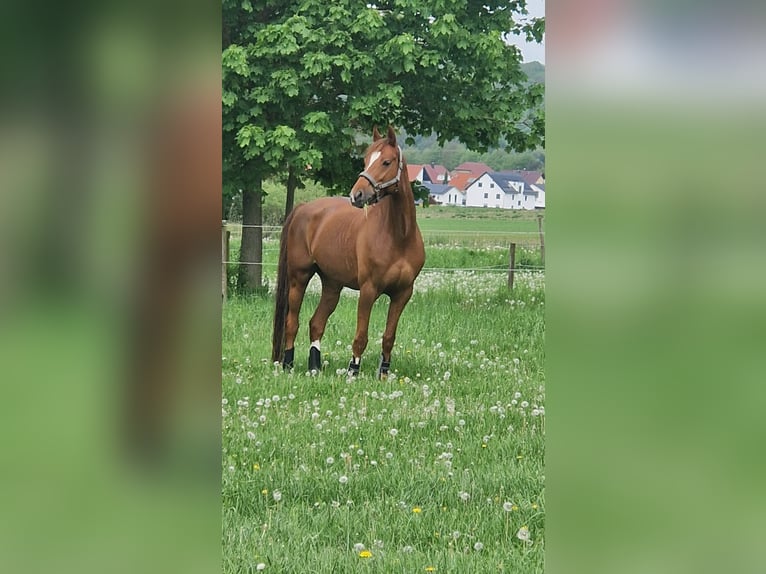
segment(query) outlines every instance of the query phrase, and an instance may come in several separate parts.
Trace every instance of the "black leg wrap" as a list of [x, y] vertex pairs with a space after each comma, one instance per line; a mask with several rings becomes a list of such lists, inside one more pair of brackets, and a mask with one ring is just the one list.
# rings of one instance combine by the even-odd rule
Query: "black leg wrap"
[[355, 363], [353, 358], [352, 358], [349, 364], [348, 369], [348, 376], [352, 376], [353, 377], [358, 376], [360, 370], [360, 366], [361, 360], [359, 363]]
[[282, 364], [284, 370], [288, 370], [293, 368], [294, 364], [294, 348], [290, 349], [286, 349], [284, 352]]
[[312, 346], [309, 353], [308, 368], [309, 371], [315, 371], [319, 372], [322, 370], [321, 355], [320, 350]]
[[378, 369], [378, 378], [381, 379], [387, 377], [389, 373], [390, 365], [390, 361], [386, 362], [382, 354], [381, 353]]

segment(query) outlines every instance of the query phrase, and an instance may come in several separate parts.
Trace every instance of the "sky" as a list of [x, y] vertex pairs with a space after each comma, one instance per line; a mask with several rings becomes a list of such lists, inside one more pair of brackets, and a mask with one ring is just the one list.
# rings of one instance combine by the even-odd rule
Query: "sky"
[[[516, 37], [514, 43], [521, 49], [525, 62], [538, 61], [545, 64], [545, 36], [541, 44], [525, 42], [522, 37]], [[529, 16], [534, 17], [541, 17], [545, 15], [545, 5], [544, 0], [528, 0], [527, 5]]]

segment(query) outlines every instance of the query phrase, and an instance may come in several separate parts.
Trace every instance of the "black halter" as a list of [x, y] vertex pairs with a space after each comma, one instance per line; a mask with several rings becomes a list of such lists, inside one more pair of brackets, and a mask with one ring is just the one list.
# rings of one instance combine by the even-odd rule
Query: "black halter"
[[402, 169], [403, 168], [401, 147], [397, 146], [398, 152], [397, 156], [398, 166], [397, 175], [393, 178], [387, 181], [380, 183], [377, 182], [374, 177], [365, 170], [359, 173], [358, 177], [365, 178], [371, 185], [374, 190], [374, 194], [367, 200], [366, 205], [372, 205], [388, 194], [384, 193], [391, 188], [398, 185], [401, 179]]

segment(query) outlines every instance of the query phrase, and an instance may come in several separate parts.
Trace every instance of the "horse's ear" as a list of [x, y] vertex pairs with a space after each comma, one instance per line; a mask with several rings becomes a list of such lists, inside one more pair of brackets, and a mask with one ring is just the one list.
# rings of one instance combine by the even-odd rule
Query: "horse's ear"
[[376, 141], [382, 139], [383, 136], [379, 133], [377, 126], [374, 126], [373, 129], [373, 141]]
[[397, 144], [396, 135], [393, 127], [389, 124], [387, 133], [387, 137], [389, 145], [394, 146], [398, 145]]

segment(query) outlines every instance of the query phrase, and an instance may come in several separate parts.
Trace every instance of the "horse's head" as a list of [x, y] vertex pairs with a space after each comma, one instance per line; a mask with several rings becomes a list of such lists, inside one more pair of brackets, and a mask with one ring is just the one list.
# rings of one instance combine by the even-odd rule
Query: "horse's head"
[[393, 128], [389, 125], [386, 137], [382, 136], [375, 127], [373, 131], [373, 142], [365, 152], [365, 169], [360, 174], [349, 195], [352, 204], [357, 207], [376, 203], [379, 199], [392, 192], [398, 187], [402, 174], [403, 163], [401, 149], [398, 145]]

